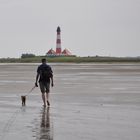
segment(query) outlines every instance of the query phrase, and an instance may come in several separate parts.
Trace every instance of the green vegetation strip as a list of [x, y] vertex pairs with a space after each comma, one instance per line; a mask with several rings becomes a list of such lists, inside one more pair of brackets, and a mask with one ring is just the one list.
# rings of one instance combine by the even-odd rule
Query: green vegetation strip
[[61, 57], [53, 57], [39, 56], [35, 56], [37, 57], [25, 58], [2, 58], [0, 59], [0, 63], [40, 63], [42, 58], [47, 58], [47, 61], [51, 63], [57, 63], [55, 62], [59, 63], [57, 62], [64, 63], [70, 63], [68, 62], [75, 63], [81, 63], [85, 62], [83, 63], [98, 62], [140, 62], [140, 57], [63, 57], [65, 56]]

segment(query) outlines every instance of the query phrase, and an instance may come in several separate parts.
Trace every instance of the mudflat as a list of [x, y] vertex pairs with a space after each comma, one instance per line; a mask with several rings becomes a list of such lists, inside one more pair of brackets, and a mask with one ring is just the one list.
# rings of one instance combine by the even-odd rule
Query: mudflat
[[54, 87], [51, 88], [50, 99], [51, 106], [48, 108], [43, 108], [42, 104], [41, 95], [39, 88], [35, 88], [27, 97], [26, 106], [22, 107], [21, 102], [21, 96], [27, 94], [33, 88], [35, 81], [36, 71], [38, 64], [28, 64], [0, 64], [0, 140], [72, 140], [139, 140], [140, 138], [140, 64], [136, 63], [126, 64], [117, 63], [107, 64], [81, 64], [64, 64], [60, 63], [50, 64], [54, 72]]

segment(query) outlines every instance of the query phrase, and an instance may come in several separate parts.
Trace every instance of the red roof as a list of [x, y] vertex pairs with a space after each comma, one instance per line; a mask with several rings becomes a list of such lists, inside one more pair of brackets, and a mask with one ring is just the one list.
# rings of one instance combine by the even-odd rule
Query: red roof
[[62, 54], [67, 55], [72, 55], [70, 51], [68, 49], [64, 49], [62, 53]]
[[49, 55], [56, 55], [56, 52], [52, 49], [51, 49], [46, 53]]

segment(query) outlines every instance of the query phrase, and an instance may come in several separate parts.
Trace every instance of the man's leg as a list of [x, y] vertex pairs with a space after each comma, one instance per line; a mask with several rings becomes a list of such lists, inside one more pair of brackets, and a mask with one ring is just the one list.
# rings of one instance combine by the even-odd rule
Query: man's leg
[[42, 93], [42, 98], [44, 105], [45, 106], [46, 106], [45, 93]]
[[50, 86], [50, 83], [46, 83], [46, 101], [48, 106], [50, 106], [49, 99]]
[[45, 87], [43, 83], [41, 82], [39, 82], [40, 88], [42, 94], [42, 98], [44, 105], [45, 108], [46, 106], [45, 93]]
[[49, 95], [47, 94], [50, 94], [46, 92], [46, 101], [49, 100]]
[[48, 106], [50, 106], [49, 99], [49, 93], [46, 92], [46, 101]]

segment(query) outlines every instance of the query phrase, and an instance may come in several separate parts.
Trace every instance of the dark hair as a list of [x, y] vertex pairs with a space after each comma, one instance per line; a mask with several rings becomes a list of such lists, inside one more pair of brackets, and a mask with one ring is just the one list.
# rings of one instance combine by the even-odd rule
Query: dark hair
[[46, 62], [46, 58], [44, 58], [40, 61], [42, 61], [42, 63]]

